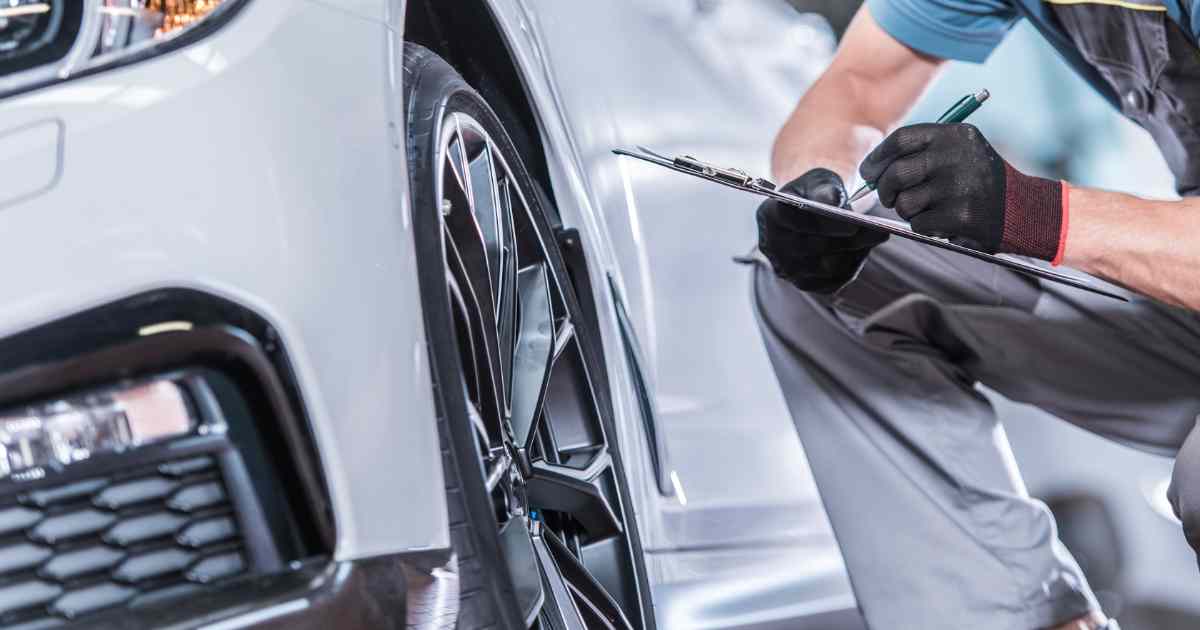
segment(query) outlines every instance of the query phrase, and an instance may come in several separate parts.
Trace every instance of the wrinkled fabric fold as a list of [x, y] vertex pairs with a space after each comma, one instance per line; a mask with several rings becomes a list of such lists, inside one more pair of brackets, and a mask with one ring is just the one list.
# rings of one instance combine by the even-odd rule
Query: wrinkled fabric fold
[[[1021, 630], [1051, 626], [1095, 610], [1096, 601], [1079, 566], [1058, 539], [1053, 519], [1044, 505], [1027, 494], [1008, 445], [1001, 420], [976, 385], [983, 384], [1016, 401], [1031, 403], [1088, 430], [1153, 452], [1172, 454], [1192, 431], [1200, 404], [1200, 323], [1195, 315], [1139, 298], [1128, 304], [1025, 278], [1002, 269], [894, 238], [876, 249], [855, 281], [833, 296], [807, 295], [775, 277], [764, 264], [755, 271], [754, 296], [762, 333], [845, 558], [855, 592], [871, 627]], [[1200, 490], [1190, 485], [1179, 492], [1200, 506]]]

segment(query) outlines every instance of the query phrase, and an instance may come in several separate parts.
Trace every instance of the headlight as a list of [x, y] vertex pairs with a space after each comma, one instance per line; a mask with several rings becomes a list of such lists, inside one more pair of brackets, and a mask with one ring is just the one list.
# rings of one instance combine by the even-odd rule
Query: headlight
[[242, 0], [0, 0], [0, 93], [65, 79], [85, 71], [112, 64], [179, 38], [186, 33], [226, 12]]
[[196, 425], [181, 387], [171, 380], [157, 380], [144, 384], [100, 391], [66, 399], [54, 400], [0, 414], [0, 478], [40, 477], [49, 469], [55, 469], [105, 453], [113, 453], [168, 438], [181, 436], [192, 432]]

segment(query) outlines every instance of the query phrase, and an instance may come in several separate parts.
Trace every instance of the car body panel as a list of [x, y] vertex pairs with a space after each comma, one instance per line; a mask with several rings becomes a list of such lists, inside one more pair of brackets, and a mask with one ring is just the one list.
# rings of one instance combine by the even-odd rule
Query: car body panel
[[[388, 135], [393, 116], [385, 55], [388, 28], [307, 0], [300, 2], [251, 2], [213, 36], [174, 54], [21, 95], [0, 103], [3, 128], [49, 119], [64, 126], [63, 172], [52, 190], [0, 210], [0, 234], [11, 235], [0, 250], [0, 264], [10, 271], [0, 289], [0, 334], [11, 334], [54, 318], [154, 288], [196, 288], [234, 300], [267, 317], [278, 330], [294, 365], [335, 507], [338, 560], [448, 545], [440, 460], [405, 198], [404, 153]], [[339, 56], [313, 50], [313, 40], [342, 49]], [[280, 72], [282, 62], [304, 63], [304, 73]]]
[[[104, 303], [158, 288], [196, 288], [237, 302], [270, 320], [288, 351], [333, 500], [337, 562], [450, 547], [441, 463], [411, 234], [400, 87], [403, 0], [250, 1], [223, 28], [179, 51], [0, 101], [0, 162], [19, 163], [42, 183], [0, 207], [0, 263], [11, 272], [0, 288], [0, 335], [8, 335]], [[555, 0], [487, 0], [513, 55], [539, 122], [554, 194], [565, 223], [580, 230], [596, 288], [615, 283], [632, 315], [676, 479], [674, 497], [659, 494], [610, 292], [596, 295], [622, 447], [662, 627], [794, 628], [832, 612], [852, 624], [858, 619], [846, 571], [752, 316], [747, 269], [729, 262], [754, 242], [753, 200], [616, 159], [611, 148], [641, 144], [766, 171], [769, 140], [797, 95], [826, 63], [832, 48], [827, 34], [772, 0], [733, 3], [663, 0], [566, 3]], [[36, 128], [36, 137], [3, 131]]]

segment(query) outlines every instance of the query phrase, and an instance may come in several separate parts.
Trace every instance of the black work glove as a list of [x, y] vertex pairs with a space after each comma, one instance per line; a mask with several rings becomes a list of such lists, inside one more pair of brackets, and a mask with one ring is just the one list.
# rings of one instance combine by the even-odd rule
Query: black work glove
[[898, 129], [868, 155], [859, 170], [865, 181], [875, 182], [880, 201], [886, 207], [895, 209], [918, 233], [945, 238], [957, 244], [990, 253], [1003, 252], [1029, 256], [1058, 262], [1065, 237], [1067, 197], [1065, 183], [1024, 175], [1003, 160], [975, 127], [967, 124], [919, 124]]
[[[834, 293], [857, 275], [871, 249], [889, 238], [887, 233], [868, 229], [846, 222], [827, 218], [768, 198], [761, 204], [757, 212], [759, 231], [759, 248], [771, 263], [776, 274], [802, 290], [821, 293]], [[849, 208], [848, 195], [840, 176], [827, 169], [820, 168], [811, 170], [783, 187], [782, 191], [827, 204]]]

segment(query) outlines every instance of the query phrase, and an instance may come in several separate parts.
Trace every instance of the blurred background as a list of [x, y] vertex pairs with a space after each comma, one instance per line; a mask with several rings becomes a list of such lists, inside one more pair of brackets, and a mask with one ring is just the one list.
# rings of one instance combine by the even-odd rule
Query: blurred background
[[[1060, 535], [1082, 565], [1108, 613], [1118, 617], [1125, 630], [1176, 630], [1200, 628], [1200, 570], [1164, 498], [1172, 461], [1108, 442], [1027, 406], [1013, 404], [989, 393], [1001, 414], [1031, 493], [1045, 500], [1059, 520]], [[1002, 155], [1027, 172], [1085, 185], [1162, 198], [1174, 197], [1173, 179], [1147, 132], [1121, 116], [1075, 75], [1032, 27], [1020, 23], [984, 65], [952, 63], [909, 117], [914, 121], [931, 120], [964, 93], [989, 88], [993, 99], [972, 118]], [[853, 0], [789, 0], [799, 11], [822, 15], [839, 38], [861, 2]]]

